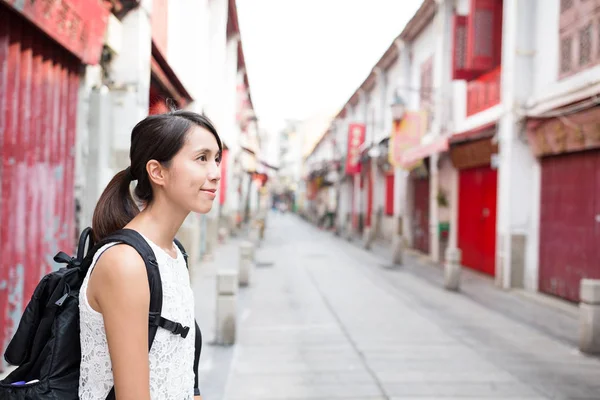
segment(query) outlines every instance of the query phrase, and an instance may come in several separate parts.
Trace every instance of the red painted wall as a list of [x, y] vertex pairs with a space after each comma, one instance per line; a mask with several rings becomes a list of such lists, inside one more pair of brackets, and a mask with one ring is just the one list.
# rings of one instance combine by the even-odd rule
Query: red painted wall
[[0, 349], [2, 353], [17, 325], [23, 310], [40, 278], [54, 267], [52, 257], [60, 250], [72, 253], [74, 242], [74, 168], [77, 98], [79, 84], [78, 61], [69, 53], [50, 40], [35, 27], [0, 5], [0, 66], [0, 128]]

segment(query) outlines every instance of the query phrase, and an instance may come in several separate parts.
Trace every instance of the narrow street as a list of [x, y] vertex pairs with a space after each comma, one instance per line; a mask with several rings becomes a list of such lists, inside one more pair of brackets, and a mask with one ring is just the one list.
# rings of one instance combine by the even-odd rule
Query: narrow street
[[[257, 267], [250, 287], [241, 290], [239, 298], [239, 330], [236, 346], [229, 348], [207, 345], [200, 365], [205, 387], [215, 386], [217, 365], [224, 364], [221, 381], [226, 386], [221, 397], [212, 397], [205, 391], [206, 400], [221, 398], [229, 400], [254, 399], [529, 399], [600, 399], [600, 359], [582, 356], [575, 348], [481, 305], [463, 294], [449, 293], [402, 268], [388, 269], [386, 260], [311, 226], [294, 215], [269, 214], [267, 235], [257, 252]], [[219, 268], [231, 268], [238, 265], [233, 241], [218, 251]], [[207, 315], [210, 305], [204, 304], [199, 308], [200, 321]], [[211, 322], [204, 319], [205, 338], [211, 338]], [[206, 292], [197, 296], [199, 303], [208, 298]]]

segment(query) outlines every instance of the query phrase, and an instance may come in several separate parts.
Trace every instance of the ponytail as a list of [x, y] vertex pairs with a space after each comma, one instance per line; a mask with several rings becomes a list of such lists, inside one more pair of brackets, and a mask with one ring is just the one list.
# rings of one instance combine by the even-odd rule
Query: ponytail
[[93, 214], [92, 225], [94, 237], [96, 242], [121, 229], [126, 225], [139, 213], [139, 209], [130, 191], [130, 183], [134, 180], [129, 167], [116, 174], [108, 184], [100, 197]]

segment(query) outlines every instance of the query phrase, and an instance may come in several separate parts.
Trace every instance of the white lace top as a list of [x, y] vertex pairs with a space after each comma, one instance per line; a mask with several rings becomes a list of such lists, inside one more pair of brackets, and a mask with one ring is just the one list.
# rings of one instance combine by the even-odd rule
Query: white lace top
[[[163, 298], [162, 316], [170, 320], [190, 327], [189, 333], [185, 339], [159, 327], [149, 355], [150, 381], [151, 400], [193, 400], [194, 386], [194, 373], [193, 369], [195, 337], [194, 320], [194, 301], [188, 273], [183, 256], [177, 248], [177, 259], [168, 255], [163, 249], [145, 238], [154, 252], [158, 263], [162, 282]], [[101, 254], [114, 244], [108, 244], [97, 252], [82, 285], [79, 296], [80, 308], [80, 336], [82, 357], [80, 370], [79, 395], [80, 400], [105, 400], [113, 385], [113, 378], [111, 364], [102, 315], [90, 307], [87, 297], [88, 281], [92, 270]]]

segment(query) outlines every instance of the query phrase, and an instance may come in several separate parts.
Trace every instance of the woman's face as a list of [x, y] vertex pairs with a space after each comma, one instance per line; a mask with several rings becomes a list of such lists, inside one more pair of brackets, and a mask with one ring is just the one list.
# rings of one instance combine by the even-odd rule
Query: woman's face
[[221, 176], [220, 167], [221, 156], [216, 138], [208, 130], [195, 125], [187, 132], [185, 143], [181, 150], [176, 154], [166, 172], [165, 187], [166, 196], [172, 201], [188, 211], [204, 214], [211, 210], [216, 194]]

